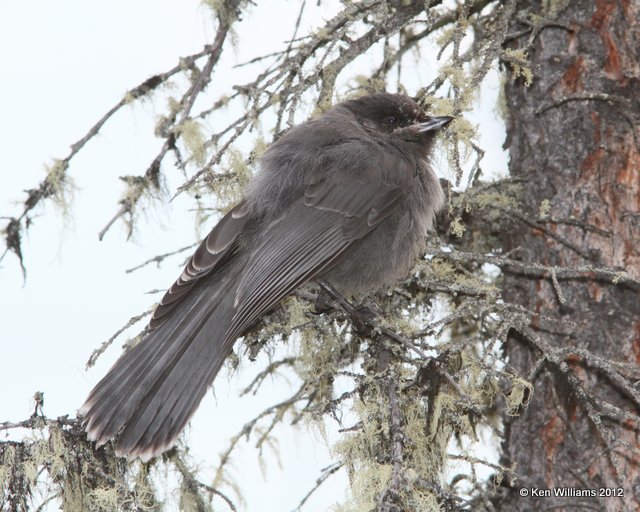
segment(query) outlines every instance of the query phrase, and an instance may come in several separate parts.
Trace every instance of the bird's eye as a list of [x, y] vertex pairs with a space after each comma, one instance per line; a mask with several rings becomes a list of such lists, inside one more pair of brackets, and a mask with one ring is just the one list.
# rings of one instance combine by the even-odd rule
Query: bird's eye
[[386, 124], [390, 126], [394, 126], [398, 124], [398, 117], [394, 115], [390, 115], [392, 116], [388, 116], [385, 120]]

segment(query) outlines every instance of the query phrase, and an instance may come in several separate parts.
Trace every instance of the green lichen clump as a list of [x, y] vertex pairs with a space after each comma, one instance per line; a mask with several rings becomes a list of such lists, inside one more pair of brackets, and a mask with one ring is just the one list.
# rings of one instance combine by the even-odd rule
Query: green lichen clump
[[44, 182], [43, 193], [52, 198], [54, 203], [63, 214], [68, 214], [69, 205], [71, 201], [73, 194], [76, 188], [72, 179], [67, 173], [68, 167], [68, 163], [62, 160], [54, 160], [52, 165], [45, 165], [46, 177]]
[[176, 134], [180, 136], [190, 154], [190, 157], [197, 165], [202, 166], [206, 161], [206, 157], [207, 155], [205, 145], [206, 140], [203, 133], [202, 126], [197, 121], [190, 119], [184, 121], [175, 128]]
[[[103, 512], [123, 509], [125, 502], [130, 499], [125, 492], [126, 486], [122, 469], [118, 469], [114, 458], [110, 462], [105, 459], [99, 461], [96, 457], [93, 447], [87, 442], [83, 431], [75, 426], [62, 426], [50, 420], [46, 426], [42, 418], [33, 416], [34, 421], [42, 420], [39, 428], [34, 428], [32, 436], [18, 443], [0, 443], [0, 484], [5, 494], [2, 503], [10, 510], [29, 510], [41, 500], [56, 496], [65, 510], [74, 511]], [[22, 504], [14, 509], [16, 503]]]
[[527, 87], [531, 85], [534, 77], [530, 62], [529, 63], [527, 52], [523, 50], [505, 49], [504, 52], [504, 60], [510, 64], [512, 71], [512, 78], [515, 79], [519, 77], [523, 78], [524, 82]]
[[534, 389], [531, 383], [521, 378], [513, 376], [511, 391], [506, 395], [506, 410], [507, 414], [514, 416], [518, 415], [524, 406], [526, 406], [530, 400]]
[[[398, 477], [399, 485], [395, 499], [403, 510], [440, 511], [440, 505], [435, 489], [445, 484], [442, 476], [448, 460], [448, 448], [453, 435], [474, 436], [473, 426], [464, 411], [463, 403], [455, 391], [444, 385], [430, 397], [417, 398], [415, 394], [415, 372], [397, 365], [396, 370], [400, 378], [396, 380], [401, 421], [399, 435], [393, 431], [399, 427], [394, 422], [390, 399], [382, 375], [368, 374], [362, 385], [363, 393], [353, 404], [353, 411], [359, 420], [358, 429], [345, 435], [333, 448], [334, 453], [343, 463], [349, 473], [351, 485], [351, 500], [339, 509], [344, 511], [355, 512], [375, 510], [381, 498], [390, 487], [394, 478], [394, 471], [399, 471]], [[392, 457], [397, 434], [402, 441], [402, 458], [399, 462]]]

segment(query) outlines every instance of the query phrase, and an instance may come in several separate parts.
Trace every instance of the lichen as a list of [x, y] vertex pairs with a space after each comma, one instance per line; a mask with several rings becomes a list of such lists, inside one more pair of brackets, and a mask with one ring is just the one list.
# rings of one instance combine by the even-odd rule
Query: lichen
[[511, 383], [511, 390], [506, 396], [506, 413], [511, 416], [515, 416], [519, 414], [521, 410], [521, 408], [526, 406], [530, 400], [534, 390], [534, 388], [532, 384], [521, 377], [513, 376]]
[[545, 199], [541, 201], [539, 208], [539, 216], [542, 220], [548, 217], [551, 207], [549, 199]]
[[511, 66], [512, 72], [512, 77], [514, 80], [519, 77], [523, 77], [524, 83], [527, 87], [531, 85], [534, 77], [528, 57], [527, 52], [520, 49], [508, 49], [510, 48], [504, 50], [504, 59]]
[[458, 216], [452, 221], [451, 226], [451, 232], [454, 236], [459, 237], [459, 238], [463, 236], [467, 228], [466, 227], [462, 222], [461, 218]]
[[200, 123], [192, 119], [187, 119], [175, 127], [176, 135], [180, 137], [190, 153], [190, 157], [198, 165], [204, 165], [206, 158], [205, 138]]

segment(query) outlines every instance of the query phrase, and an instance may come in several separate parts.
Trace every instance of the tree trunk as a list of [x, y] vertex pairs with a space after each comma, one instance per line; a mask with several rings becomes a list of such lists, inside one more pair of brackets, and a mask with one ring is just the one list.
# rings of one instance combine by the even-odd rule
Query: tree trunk
[[[511, 50], [526, 49], [534, 77], [530, 86], [509, 77], [506, 89], [508, 146], [511, 176], [522, 180], [521, 229], [505, 234], [505, 248], [524, 261], [554, 267], [618, 267], [637, 280], [640, 276], [640, 158], [639, 150], [640, 0], [572, 0], [554, 22], [528, 26], [514, 20], [511, 30], [514, 35], [533, 26], [534, 40], [529, 32], [510, 42]], [[520, 304], [532, 313], [527, 327], [514, 330], [505, 347], [508, 364], [535, 385], [528, 405], [518, 416], [505, 418], [504, 465], [513, 465], [519, 479], [496, 501], [500, 510], [638, 510], [640, 494], [637, 415], [639, 406], [638, 373], [640, 358], [640, 294], [637, 285], [621, 278], [583, 270], [572, 273], [547, 272], [537, 277], [506, 271], [504, 281], [505, 300]], [[520, 13], [532, 3], [519, 1]], [[552, 495], [544, 497], [535, 496], [548, 489]], [[554, 496], [554, 492], [566, 492], [565, 497]]]

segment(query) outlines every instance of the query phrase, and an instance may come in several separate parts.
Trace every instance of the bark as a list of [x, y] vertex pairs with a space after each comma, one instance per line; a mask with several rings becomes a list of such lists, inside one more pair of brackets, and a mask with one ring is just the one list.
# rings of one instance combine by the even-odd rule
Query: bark
[[[511, 41], [511, 49], [527, 49], [534, 78], [530, 86], [509, 77], [505, 92], [508, 109], [507, 133], [511, 175], [525, 180], [521, 206], [524, 221], [517, 230], [505, 234], [505, 250], [521, 247], [515, 252], [522, 260], [554, 266], [606, 266], [623, 269], [636, 280], [640, 275], [640, 159], [639, 150], [640, 0], [571, 0], [554, 23], [543, 27], [528, 49], [531, 32]], [[638, 434], [637, 368], [640, 361], [640, 294], [630, 286], [601, 279], [564, 280], [546, 276], [534, 278], [513, 272], [504, 275], [505, 300], [523, 305], [533, 313], [529, 326], [512, 333], [505, 347], [508, 364], [532, 382], [534, 389], [527, 407], [518, 416], [505, 418], [504, 465], [514, 465], [519, 478], [497, 501], [499, 510], [638, 510], [640, 493]], [[565, 487], [597, 491], [608, 487], [625, 497], [553, 497], [553, 490]], [[536, 489], [551, 489], [552, 497], [520, 497], [521, 487], [534, 494]], [[520, 33], [527, 27], [514, 20], [512, 33]], [[612, 413], [611, 405], [626, 411], [628, 415]], [[520, 13], [532, 3], [519, 1]], [[627, 363], [623, 370], [613, 362]]]

